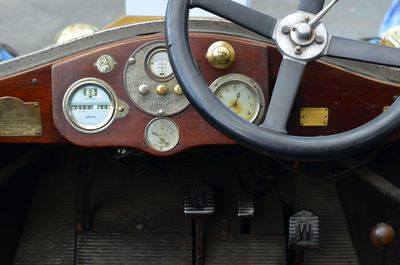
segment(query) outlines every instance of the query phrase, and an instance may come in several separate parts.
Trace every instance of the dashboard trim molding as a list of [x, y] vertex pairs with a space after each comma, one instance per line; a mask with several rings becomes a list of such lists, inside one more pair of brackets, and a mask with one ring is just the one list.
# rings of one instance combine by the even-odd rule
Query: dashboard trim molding
[[[114, 43], [118, 41], [123, 41], [134, 37], [159, 34], [165, 31], [165, 25], [164, 20], [134, 24], [117, 28], [104, 30], [90, 35], [72, 40], [62, 44], [50, 46], [42, 50], [16, 58], [12, 60], [0, 63], [0, 78], [15, 74], [44, 65], [87, 50], [108, 44]], [[219, 19], [197, 19], [190, 21], [191, 32], [206, 33], [215, 33], [247, 38], [260, 41], [268, 42], [266, 39], [239, 26], [225, 20]]]

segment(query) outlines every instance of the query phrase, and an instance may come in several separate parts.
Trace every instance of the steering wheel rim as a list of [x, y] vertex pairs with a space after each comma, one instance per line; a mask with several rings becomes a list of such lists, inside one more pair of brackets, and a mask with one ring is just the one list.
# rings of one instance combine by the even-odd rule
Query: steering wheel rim
[[[177, 79], [191, 103], [203, 117], [219, 130], [239, 143], [264, 154], [280, 158], [294, 160], [325, 160], [350, 155], [376, 145], [384, 140], [394, 132], [400, 125], [400, 100], [396, 100], [389, 110], [371, 121], [353, 130], [329, 136], [303, 137], [289, 135], [249, 123], [235, 115], [222, 104], [212, 93], [199, 72], [191, 53], [188, 37], [188, 20], [190, 8], [199, 7], [223, 17], [232, 20], [233, 16], [217, 10], [216, 5], [209, 0], [169, 0], [166, 15], [166, 35], [167, 47], [171, 64]], [[341, 58], [352, 58], [356, 60], [381, 64], [400, 67], [400, 62], [393, 61], [393, 53], [400, 52], [395, 49], [377, 46], [330, 36], [330, 42], [323, 55]], [[212, 0], [230, 11], [229, 7], [241, 8], [244, 13], [250, 9], [228, 0]], [[253, 29], [243, 21], [234, 21], [245, 27]], [[365, 50], [379, 53], [374, 55], [369, 54], [365, 55]], [[265, 37], [272, 37], [272, 32], [269, 36], [268, 29]], [[270, 19], [266, 24], [271, 24]], [[255, 31], [260, 34], [264, 32]], [[361, 52], [356, 51], [361, 48]]]

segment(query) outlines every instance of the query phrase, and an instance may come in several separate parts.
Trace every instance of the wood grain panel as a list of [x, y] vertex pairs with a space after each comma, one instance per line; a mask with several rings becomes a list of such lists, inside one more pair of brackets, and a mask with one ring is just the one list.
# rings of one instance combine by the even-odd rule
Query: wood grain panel
[[52, 110], [51, 85], [51, 64], [40, 67], [27, 72], [18, 74], [7, 78], [0, 79], [0, 97], [9, 96], [18, 98], [26, 102], [38, 102], [40, 106], [43, 134], [42, 136], [34, 137], [0, 137], [0, 143], [62, 143], [66, 142], [65, 140], [56, 129], [53, 122]]
[[[163, 35], [141, 37], [104, 46], [49, 64], [18, 74], [0, 80], [0, 97], [13, 96], [27, 102], [39, 102], [42, 115], [43, 135], [38, 137], [0, 137], [0, 143], [63, 143], [68, 141], [78, 145], [93, 147], [102, 146], [123, 146], [132, 147], [159, 156], [171, 155], [195, 146], [210, 145], [233, 144], [235, 143], [208, 124], [191, 106], [181, 113], [170, 117], [180, 126], [182, 138], [179, 146], [170, 152], [161, 154], [146, 146], [144, 138], [145, 127], [153, 117], [144, 113], [135, 107], [125, 92], [123, 76], [126, 63], [130, 54], [145, 43], [163, 39]], [[382, 113], [384, 107], [390, 105], [400, 93], [400, 86], [369, 79], [320, 62], [314, 62], [307, 67], [289, 124], [289, 132], [294, 135], [312, 136], [339, 133], [359, 126], [371, 120]], [[282, 58], [276, 49], [263, 44], [229, 36], [222, 36], [207, 34], [191, 34], [192, 50], [205, 79], [209, 84], [221, 76], [232, 73], [240, 73], [255, 79], [264, 90], [267, 102], [271, 93], [269, 89], [274, 85]], [[128, 116], [115, 122], [103, 132], [88, 135], [77, 131], [69, 125], [62, 112], [62, 99], [69, 86], [78, 80], [87, 77], [99, 78], [111, 84], [118, 97], [129, 104], [130, 110]], [[230, 42], [236, 50], [237, 57], [234, 65], [226, 70], [218, 70], [211, 67], [205, 56], [208, 47], [215, 41], [224, 40]], [[328, 127], [300, 127], [300, 111], [302, 107], [327, 107], [330, 111]], [[108, 74], [100, 74], [93, 65], [100, 55], [109, 54], [117, 60], [118, 64], [115, 70]], [[400, 132], [394, 138], [400, 139]], [[39, 82], [33, 83], [34, 78]]]
[[[85, 146], [122, 146], [133, 147], [155, 155], [170, 155], [195, 146], [223, 144], [234, 144], [234, 142], [215, 129], [199, 115], [195, 109], [191, 106], [181, 113], [170, 117], [179, 125], [181, 132], [181, 140], [178, 147], [166, 153], [160, 153], [146, 146], [144, 135], [145, 127], [154, 117], [140, 111], [130, 100], [124, 88], [124, 69], [129, 56], [138, 48], [146, 43], [162, 39], [158, 37], [146, 37], [133, 41], [117, 43], [113, 45], [104, 47], [66, 60], [53, 65], [53, 102], [54, 108], [53, 112], [55, 124], [61, 134], [69, 141], [75, 144]], [[206, 80], [209, 84], [221, 76], [231, 73], [241, 73], [249, 76], [256, 80], [268, 95], [268, 71], [267, 58], [268, 48], [263, 44], [257, 44], [231, 37], [213, 35], [194, 34], [191, 38], [193, 53]], [[128, 103], [130, 108], [129, 114], [124, 119], [116, 120], [109, 128], [99, 133], [89, 135], [77, 131], [65, 120], [62, 110], [62, 103], [63, 97], [68, 87], [78, 80], [87, 77], [99, 78], [110, 84], [118, 97]], [[237, 56], [235, 64], [227, 70], [218, 70], [211, 67], [205, 57], [208, 47], [214, 42], [222, 39], [231, 43], [236, 50]], [[97, 58], [105, 54], [113, 56], [119, 64], [111, 74], [100, 74], [93, 65]]]

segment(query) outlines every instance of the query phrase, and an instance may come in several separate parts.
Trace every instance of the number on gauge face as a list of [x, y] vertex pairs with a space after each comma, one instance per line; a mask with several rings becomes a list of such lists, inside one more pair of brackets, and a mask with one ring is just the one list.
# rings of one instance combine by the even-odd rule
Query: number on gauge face
[[152, 76], [159, 80], [165, 80], [171, 78], [173, 75], [173, 71], [169, 61], [169, 58], [167, 52], [164, 48], [161, 48], [154, 51], [149, 55], [147, 63], [147, 67]]
[[253, 80], [241, 74], [230, 74], [219, 78], [213, 82], [210, 88], [212, 89], [219, 100], [229, 109], [238, 116], [249, 122], [258, 123], [263, 113], [265, 102], [263, 93], [259, 85]]
[[234, 83], [228, 83], [218, 89], [215, 93], [221, 102], [226, 106], [233, 112], [242, 118], [250, 122], [254, 121], [258, 113], [258, 109], [257, 98], [253, 91], [249, 89], [246, 84], [233, 82]]

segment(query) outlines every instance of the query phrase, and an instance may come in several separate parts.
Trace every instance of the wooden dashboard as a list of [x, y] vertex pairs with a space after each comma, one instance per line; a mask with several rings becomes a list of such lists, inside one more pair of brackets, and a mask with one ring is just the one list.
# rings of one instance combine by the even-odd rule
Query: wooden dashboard
[[[0, 97], [14, 97], [26, 102], [37, 102], [40, 107], [42, 130], [37, 136], [0, 136], [0, 143], [63, 143], [70, 142], [77, 145], [91, 147], [120, 146], [131, 147], [155, 155], [162, 156], [171, 155], [196, 146], [234, 144], [234, 142], [215, 129], [191, 106], [169, 117], [176, 123], [180, 131], [179, 145], [167, 152], [158, 152], [147, 145], [144, 134], [147, 124], [156, 117], [144, 112], [133, 103], [126, 90], [124, 80], [125, 69], [131, 54], [144, 45], [156, 41], [163, 41], [163, 34], [139, 37], [99, 47], [20, 73], [0, 79]], [[400, 86], [375, 80], [361, 76], [322, 62], [316, 62], [309, 65], [305, 73], [288, 128], [290, 134], [304, 136], [329, 135], [353, 129], [371, 120], [383, 112], [385, 108], [391, 105], [400, 93]], [[209, 84], [220, 77], [234, 73], [239, 73], [249, 77], [257, 82], [261, 88], [267, 105], [278, 73], [281, 57], [275, 48], [262, 42], [250, 41], [239, 37], [202, 33], [193, 33], [190, 38], [193, 55], [204, 78]], [[117, 97], [128, 104], [129, 110], [125, 117], [114, 121], [107, 129], [97, 133], [88, 134], [80, 132], [69, 124], [63, 112], [63, 98], [69, 87], [78, 80], [90, 77], [105, 81], [111, 86]], [[234, 47], [236, 56], [234, 64], [226, 70], [219, 70], [212, 67], [205, 56], [210, 45], [217, 41], [226, 41]], [[97, 59], [104, 54], [112, 56], [117, 63], [115, 69], [109, 73], [101, 73], [93, 66]], [[304, 115], [310, 115], [307, 110], [326, 110], [326, 123], [317, 125], [303, 124]]]

